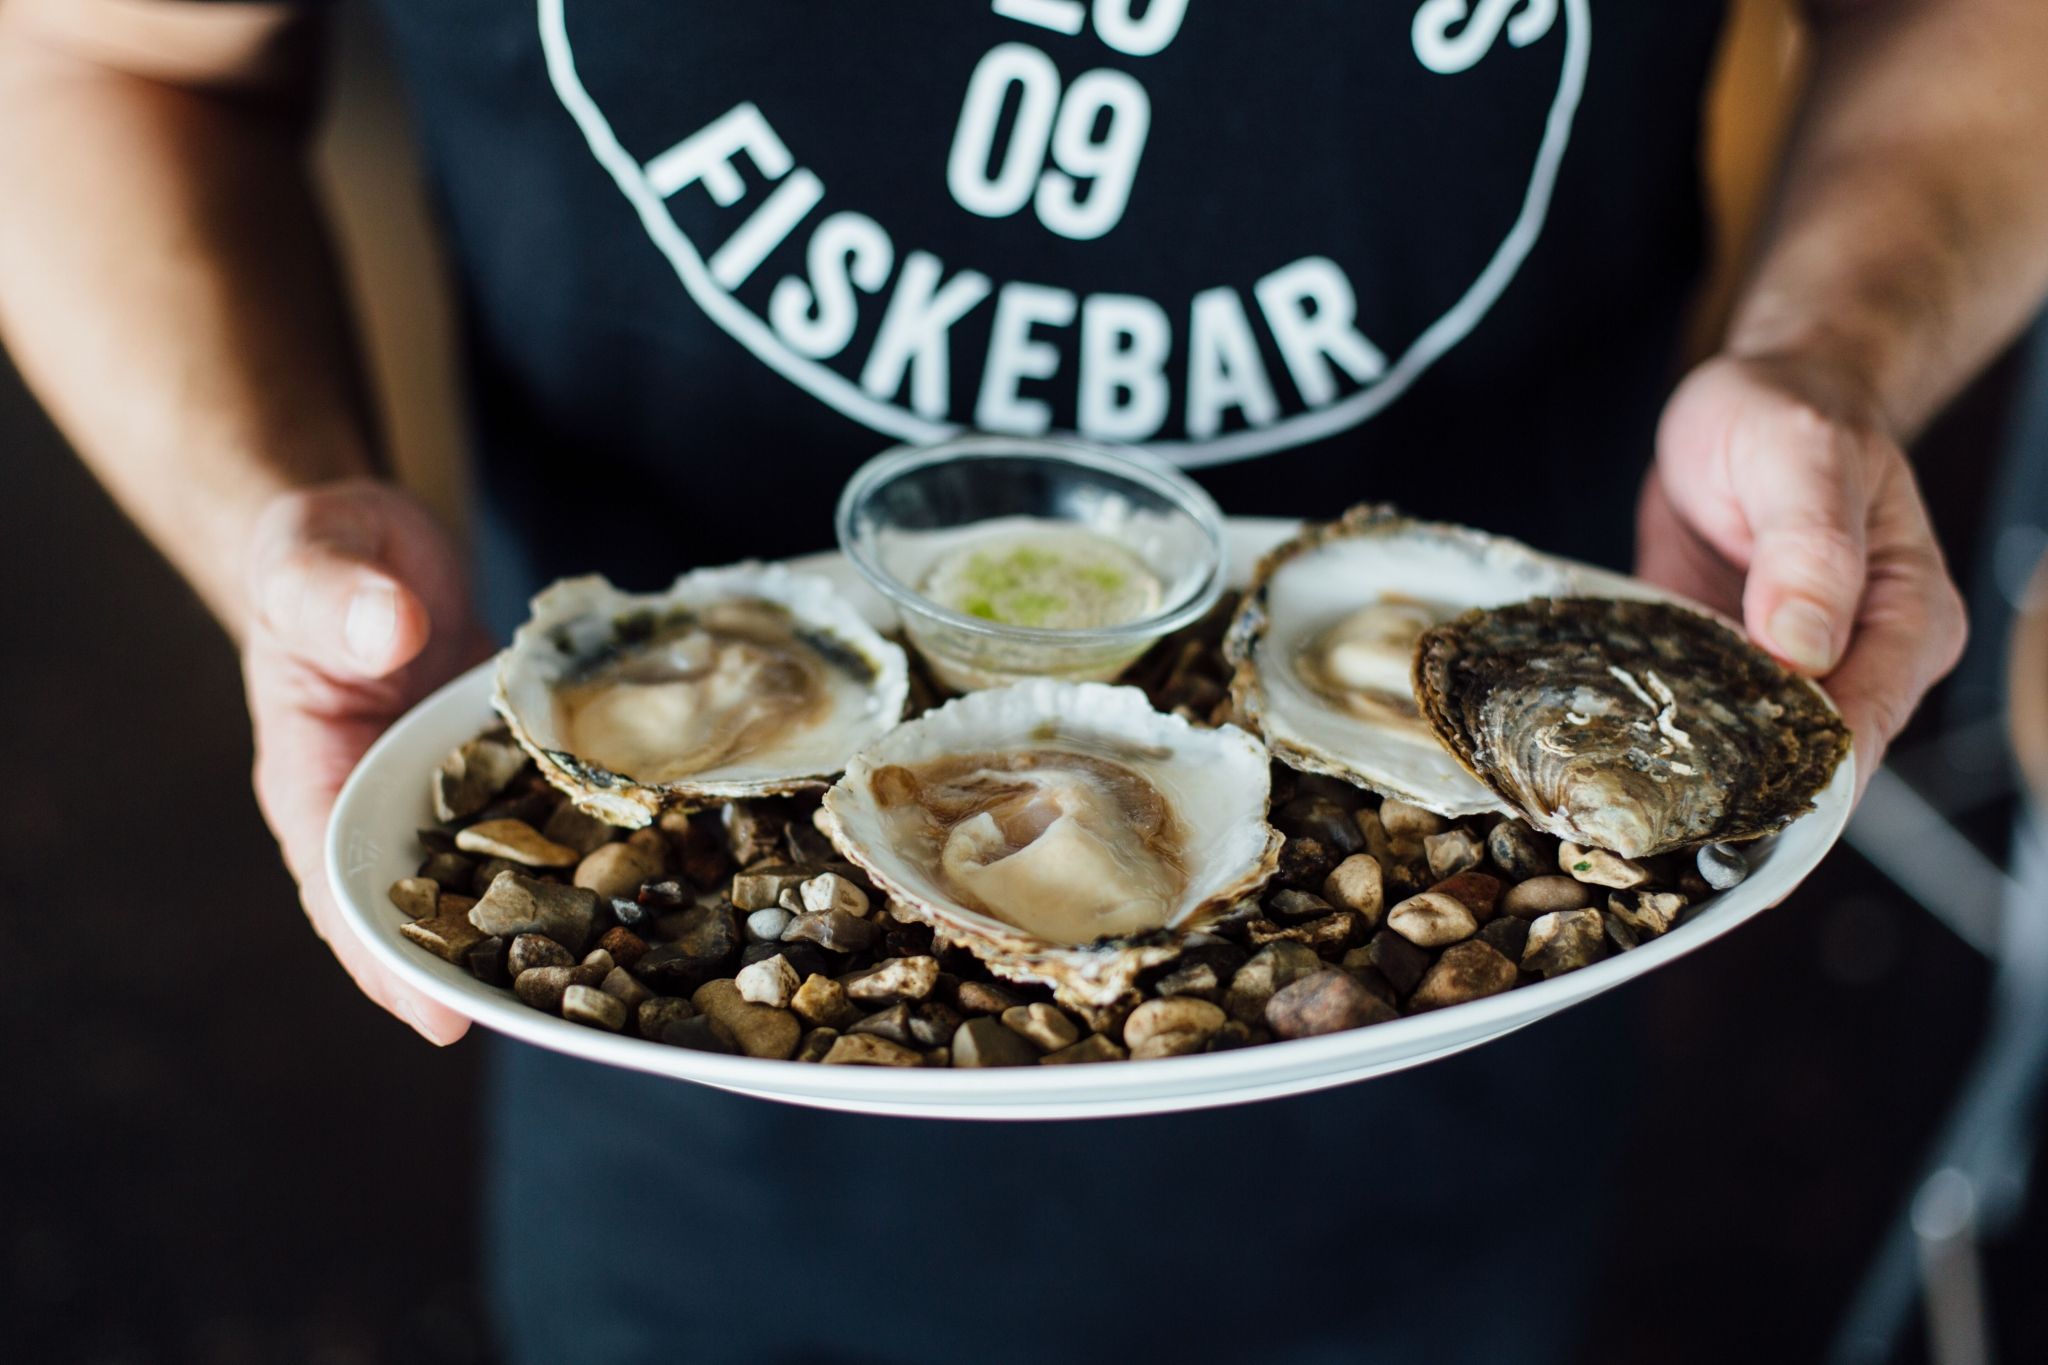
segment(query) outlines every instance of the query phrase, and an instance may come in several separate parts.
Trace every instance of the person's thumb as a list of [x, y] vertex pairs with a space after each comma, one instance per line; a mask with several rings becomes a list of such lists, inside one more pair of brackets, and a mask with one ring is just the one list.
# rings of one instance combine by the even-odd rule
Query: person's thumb
[[1744, 625], [1753, 638], [1791, 667], [1811, 676], [1824, 676], [1836, 666], [1850, 643], [1865, 586], [1869, 490], [1853, 446], [1855, 437], [1810, 412], [1796, 408], [1771, 413], [1738, 425], [1730, 454], [1734, 485], [1753, 539], [1743, 599]]
[[251, 563], [250, 598], [254, 614], [253, 629], [263, 644], [285, 652], [336, 678], [379, 679], [394, 673], [416, 657], [426, 645], [431, 628], [428, 611], [416, 595], [379, 562], [378, 529], [365, 509], [334, 505], [317, 496], [290, 495], [266, 511], [257, 532]]

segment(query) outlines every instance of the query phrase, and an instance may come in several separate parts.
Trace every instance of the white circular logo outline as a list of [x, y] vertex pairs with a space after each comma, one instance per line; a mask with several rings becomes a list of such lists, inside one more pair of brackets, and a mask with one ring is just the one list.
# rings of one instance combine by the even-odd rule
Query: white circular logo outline
[[[1212, 439], [1138, 442], [1139, 447], [1188, 469], [1278, 452], [1330, 436], [1366, 421], [1396, 399], [1435, 362], [1472, 332], [1503, 294], [1540, 237], [1584, 85], [1591, 43], [1587, 0], [1564, 0], [1566, 45], [1558, 90], [1546, 117], [1544, 133], [1520, 211], [1495, 253], [1467, 291], [1370, 385], [1327, 406]], [[875, 399], [851, 378], [788, 349], [766, 322], [715, 283], [703, 258], [669, 212], [664, 199], [648, 182], [641, 164], [620, 143], [601, 109], [581, 82], [566, 28], [566, 0], [538, 0], [539, 31], [550, 82], [598, 161], [610, 173], [700, 309], [762, 362], [844, 415], [901, 442], [928, 443], [962, 433], [963, 424], [928, 420], [892, 402]]]

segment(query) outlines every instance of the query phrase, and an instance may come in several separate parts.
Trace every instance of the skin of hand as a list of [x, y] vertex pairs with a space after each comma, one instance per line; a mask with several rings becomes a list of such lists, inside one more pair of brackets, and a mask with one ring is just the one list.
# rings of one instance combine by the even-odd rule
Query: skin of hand
[[1853, 389], [1792, 358], [1722, 356], [1706, 361], [1682, 382], [1664, 410], [1655, 461], [1638, 504], [1638, 573], [1742, 621], [1752, 639], [1791, 668], [1821, 680], [1853, 730], [1860, 790], [1927, 691], [1957, 663], [1966, 639], [1966, 618], [1906, 456], [1870, 404], [1856, 400]]
[[468, 1021], [424, 998], [379, 966], [340, 916], [327, 882], [324, 843], [328, 816], [345, 779], [363, 753], [409, 706], [488, 652], [485, 636], [474, 620], [459, 554], [429, 513], [401, 490], [367, 479], [352, 479], [280, 494], [267, 505], [254, 526], [247, 563], [244, 674], [256, 741], [255, 786], [259, 803], [300, 886], [303, 907], [314, 928], [366, 995], [438, 1045], [461, 1038]]

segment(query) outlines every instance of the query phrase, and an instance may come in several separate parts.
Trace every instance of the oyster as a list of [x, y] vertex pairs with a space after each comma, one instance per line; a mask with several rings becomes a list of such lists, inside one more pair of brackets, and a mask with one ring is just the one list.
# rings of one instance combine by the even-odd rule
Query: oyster
[[1410, 519], [1389, 506], [1358, 506], [1333, 523], [1312, 526], [1270, 553], [1260, 564], [1226, 639], [1236, 714], [1262, 734], [1275, 756], [1296, 769], [1330, 775], [1451, 817], [1499, 809], [1501, 802], [1447, 751], [1417, 709], [1410, 679], [1415, 641], [1426, 629], [1472, 608], [1573, 591], [1574, 569], [1515, 542], [1462, 527]]
[[1256, 739], [1231, 725], [1209, 730], [1155, 711], [1136, 688], [1036, 680], [960, 697], [891, 732], [856, 758], [825, 798], [821, 823], [834, 844], [903, 907], [1013, 980], [1050, 983], [1063, 1004], [1106, 1006], [1129, 993], [1139, 972], [1178, 955], [1180, 939], [1267, 882], [1275, 868], [1282, 836], [1266, 823], [1270, 757]]
[[1634, 859], [1701, 844], [1749, 839], [1774, 831], [1809, 810], [1850, 747], [1846, 727], [1817, 685], [1794, 674], [1726, 625], [1673, 603], [1581, 598], [1537, 601], [1468, 613], [1423, 635], [1414, 661], [1414, 690], [1433, 728], [1471, 771], [1534, 826], [1567, 839]]
[[663, 594], [630, 595], [598, 576], [562, 580], [533, 598], [531, 616], [499, 658], [494, 705], [551, 783], [568, 793], [578, 807], [615, 825], [643, 826], [668, 803], [694, 804], [824, 787], [855, 752], [877, 739], [901, 718], [909, 688], [902, 649], [882, 639], [827, 580], [777, 567], [749, 563], [685, 574]]

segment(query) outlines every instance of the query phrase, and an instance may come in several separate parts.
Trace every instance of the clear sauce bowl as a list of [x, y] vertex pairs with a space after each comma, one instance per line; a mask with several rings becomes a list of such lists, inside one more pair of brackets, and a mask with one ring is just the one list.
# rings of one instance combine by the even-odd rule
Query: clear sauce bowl
[[[908, 638], [943, 685], [963, 692], [1039, 676], [1084, 681], [1114, 679], [1159, 638], [1200, 618], [1221, 595], [1226, 561], [1221, 513], [1209, 495], [1177, 469], [1146, 456], [1070, 441], [969, 435], [933, 445], [888, 450], [861, 467], [844, 488], [835, 514], [838, 545], [865, 578], [894, 605]], [[1070, 628], [1019, 625], [967, 613], [926, 597], [924, 586], [940, 561], [987, 536], [1034, 528], [1090, 531], [1141, 562], [1160, 585], [1157, 606], [1144, 616], [1119, 623]]]

